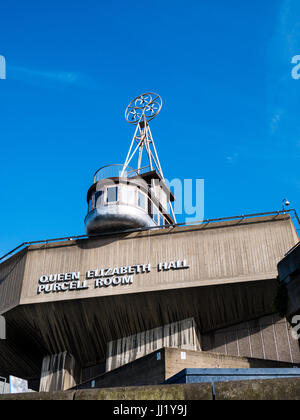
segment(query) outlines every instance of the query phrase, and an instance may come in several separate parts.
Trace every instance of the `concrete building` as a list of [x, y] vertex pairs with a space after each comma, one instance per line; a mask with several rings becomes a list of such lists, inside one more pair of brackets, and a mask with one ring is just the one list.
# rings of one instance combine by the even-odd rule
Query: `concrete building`
[[299, 243], [289, 251], [284, 258], [278, 265], [279, 280], [280, 280], [282, 287], [282, 292], [283, 298], [281, 301], [283, 306], [282, 307], [283, 311], [290, 321], [295, 316], [300, 316], [300, 243]]
[[[291, 273], [289, 287], [293, 296], [290, 309], [279, 316], [275, 304], [279, 289], [277, 265], [291, 249], [299, 243], [299, 237], [291, 216], [296, 215], [293, 211], [244, 216], [206, 221], [197, 225], [177, 225], [172, 206], [174, 198], [166, 185], [148, 122], [157, 115], [161, 107], [160, 96], [151, 93], [142, 95], [134, 100], [126, 110], [126, 119], [137, 127], [125, 164], [117, 174], [103, 176], [103, 170], [97, 171], [88, 195], [88, 214], [85, 220], [87, 236], [27, 243], [5, 256], [0, 265], [0, 314], [6, 319], [6, 340], [0, 340], [0, 376], [6, 378], [10, 375], [28, 380], [30, 388], [43, 391], [60, 390], [84, 386], [113, 386], [161, 383], [185, 368], [282, 368], [300, 365], [299, 342], [293, 338], [287, 317], [299, 309], [299, 266]], [[128, 167], [137, 151], [139, 164], [133, 172]], [[142, 166], [143, 149], [148, 155], [148, 165]], [[281, 262], [280, 273], [285, 271]]]
[[[43, 362], [42, 389], [64, 389], [90, 380], [165, 347], [197, 352], [200, 358], [197, 367], [205, 367], [201, 353], [209, 352], [235, 358], [236, 367], [245, 367], [245, 359], [260, 359], [260, 367], [276, 366], [277, 361], [285, 363], [287, 367], [300, 364], [299, 343], [292, 338], [288, 321], [278, 316], [273, 304], [278, 290], [277, 265], [285, 254], [300, 241], [289, 214], [274, 213], [268, 216], [240, 218], [229, 221], [205, 223], [195, 226], [186, 226], [124, 233], [104, 234], [91, 238], [30, 245], [0, 264], [0, 314], [5, 316], [7, 324], [7, 339], [0, 342], [0, 376], [14, 375], [28, 380], [31, 387], [39, 389]], [[225, 367], [219, 361], [215, 367]]]

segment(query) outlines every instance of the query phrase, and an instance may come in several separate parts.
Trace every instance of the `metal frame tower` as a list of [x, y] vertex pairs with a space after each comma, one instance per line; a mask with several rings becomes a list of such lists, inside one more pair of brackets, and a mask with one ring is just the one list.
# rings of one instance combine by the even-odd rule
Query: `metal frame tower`
[[[138, 159], [136, 171], [139, 175], [143, 170], [148, 169], [151, 171], [155, 170], [163, 182], [165, 182], [165, 180], [160, 162], [154, 140], [150, 129], [149, 122], [158, 115], [162, 107], [162, 100], [159, 94], [149, 92], [151, 93], [145, 93], [132, 100], [126, 109], [125, 113], [125, 117], [128, 122], [133, 125], [136, 125], [136, 129], [125, 161], [121, 176], [123, 176], [135, 156], [138, 155]], [[148, 165], [142, 166], [144, 149], [148, 158]], [[168, 202], [173, 218], [176, 224], [176, 219], [170, 199]]]

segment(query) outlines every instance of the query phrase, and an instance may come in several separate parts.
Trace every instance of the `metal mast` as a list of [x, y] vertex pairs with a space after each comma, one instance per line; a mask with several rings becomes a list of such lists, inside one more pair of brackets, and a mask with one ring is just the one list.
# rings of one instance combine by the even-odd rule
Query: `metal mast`
[[[156, 170], [162, 181], [165, 181], [163, 173], [154, 141], [149, 124], [150, 121], [158, 115], [162, 107], [162, 99], [158, 94], [152, 93], [146, 93], [139, 96], [130, 102], [125, 112], [125, 117], [128, 122], [133, 125], [136, 125], [136, 129], [125, 161], [121, 176], [123, 176], [136, 154], [138, 157], [138, 161], [136, 171], [138, 175], [141, 171], [148, 168], [151, 171]], [[144, 149], [148, 158], [148, 165], [142, 167]], [[169, 201], [171, 212], [175, 222], [176, 220], [171, 202]]]
[[[128, 106], [125, 113], [125, 118], [129, 123], [137, 126], [131, 143], [129, 151], [124, 164], [123, 172], [125, 172], [135, 155], [138, 155], [137, 173], [140, 173], [144, 169], [148, 168], [151, 170], [156, 170], [162, 179], [164, 179], [162, 170], [155, 145], [151, 131], [148, 123], [160, 112], [162, 105], [162, 100], [159, 95], [152, 93], [146, 93], [134, 99]], [[149, 162], [147, 166], [142, 167], [143, 155], [145, 149]]]

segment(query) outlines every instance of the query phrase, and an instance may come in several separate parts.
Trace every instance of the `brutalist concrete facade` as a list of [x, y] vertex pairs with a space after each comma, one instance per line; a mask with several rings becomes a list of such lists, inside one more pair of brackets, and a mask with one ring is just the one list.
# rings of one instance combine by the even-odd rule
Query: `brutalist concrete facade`
[[[49, 355], [70, 354], [76, 362], [76, 370], [81, 372], [81, 378], [76, 380], [76, 384], [106, 372], [106, 367], [108, 343], [134, 336], [144, 337], [145, 342], [151, 338], [149, 331], [193, 318], [200, 347], [199, 351], [217, 352], [226, 356], [266, 360], [266, 366], [270, 361], [294, 364], [300, 363], [299, 343], [292, 340], [287, 319], [278, 317], [274, 304], [278, 287], [277, 266], [287, 252], [300, 241], [289, 214], [275, 214], [271, 216], [243, 218], [226, 222], [206, 223], [195, 226], [173, 227], [151, 231], [106, 235], [85, 239], [29, 246], [0, 265], [0, 314], [5, 316], [7, 323], [7, 339], [0, 342], [0, 376], [14, 375], [30, 380], [30, 384], [38, 389], [43, 359]], [[128, 349], [124, 348], [124, 361]], [[140, 356], [146, 355], [141, 351]]]

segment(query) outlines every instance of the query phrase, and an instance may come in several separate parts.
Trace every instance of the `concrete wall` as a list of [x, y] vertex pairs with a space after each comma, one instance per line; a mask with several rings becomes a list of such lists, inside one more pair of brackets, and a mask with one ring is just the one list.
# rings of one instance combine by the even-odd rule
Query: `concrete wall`
[[[269, 217], [200, 225], [192, 227], [181, 227], [122, 235], [52, 244], [35, 245], [29, 248], [23, 280], [21, 300], [21, 304], [27, 304], [85, 298], [111, 296], [162, 290], [178, 289], [250, 281], [272, 279], [277, 278], [277, 265], [287, 251], [298, 242], [299, 238], [289, 215], [279, 215]], [[134, 274], [133, 284], [113, 287], [94, 288], [95, 280], [87, 280], [88, 289], [45, 294], [37, 294], [40, 276], [45, 275], [74, 272], [80, 272], [80, 280], [84, 281], [89, 270], [101, 269], [136, 265], [137, 264], [151, 264], [151, 272]], [[176, 270], [158, 271], [159, 262], [181, 261], [185, 259], [189, 268]]]
[[107, 349], [106, 372], [110, 371], [144, 356], [151, 353], [156, 350], [166, 347], [174, 347], [189, 350], [202, 350], [198, 338], [198, 333], [196, 330], [196, 324], [193, 318], [166, 325], [114, 341], [108, 342]]
[[152, 293], [140, 293], [127, 295], [46, 303], [34, 305], [21, 305], [4, 315], [7, 321], [7, 340], [0, 340], [0, 376], [6, 376], [10, 374], [28, 379], [40, 374], [43, 357], [49, 354], [55, 354], [66, 351], [74, 355], [80, 366], [85, 368], [105, 363], [108, 342], [153, 329], [168, 324], [193, 317], [202, 333], [250, 319], [272, 312], [277, 283], [271, 280], [197, 288], [165, 291]]
[[[212, 401], [213, 397], [212, 389], [212, 385], [208, 383], [203, 383], [199, 384], [169, 385], [158, 386], [136, 387], [125, 388], [103, 389], [85, 390], [49, 393], [38, 393], [0, 396], [0, 400], [86, 400], [137, 401], [149, 400], [158, 401], [170, 401], [174, 400], [179, 401], [208, 400]], [[215, 383], [215, 400], [271, 400], [275, 401], [282, 400], [300, 400], [300, 379], [281, 379], [275, 380]], [[117, 404], [114, 403], [107, 408], [112, 411]]]
[[286, 316], [289, 318], [296, 314], [300, 314], [300, 242], [278, 265], [279, 278], [281, 282], [285, 282], [287, 285], [288, 299]]
[[287, 282], [290, 280], [289, 277], [296, 272], [300, 273], [299, 272], [300, 268], [300, 241], [297, 247], [296, 245], [292, 250], [290, 250], [287, 254], [279, 263], [278, 266], [278, 270], [279, 276], [281, 281], [285, 281]]
[[189, 350], [203, 350], [203, 352], [212, 352], [219, 353], [225, 356], [234, 356], [255, 359], [266, 360], [280, 361], [295, 364], [300, 363], [300, 350], [298, 341], [293, 339], [291, 326], [286, 319], [281, 319], [278, 315], [274, 314], [239, 324], [224, 329], [216, 330], [208, 334], [200, 335], [195, 322], [192, 318], [127, 337], [108, 343], [107, 354], [106, 371], [110, 371], [164, 347], [171, 347]]
[[202, 352], [186, 351], [184, 357], [182, 356], [182, 352], [176, 349], [165, 349], [165, 366], [166, 364], [165, 378], [168, 379], [184, 369], [191, 368], [214, 369], [232, 369], [265, 368], [285, 368], [297, 366], [296, 364], [251, 358], [225, 355], [211, 352]]
[[72, 391], [45, 393], [24, 394], [6, 395], [0, 396], [0, 400], [67, 400], [106, 400], [115, 401], [134, 400], [138, 401], [147, 400], [161, 401], [162, 400], [170, 401], [174, 400], [178, 401], [193, 400], [212, 400], [212, 390], [210, 384], [202, 384], [200, 385], [188, 384], [186, 385], [150, 386], [144, 387], [117, 388], [111, 389], [96, 389]]
[[[4, 311], [7, 322], [7, 340], [0, 342], [0, 375], [12, 374], [30, 379], [39, 374], [44, 356], [66, 351], [74, 356], [81, 367], [88, 367], [105, 362], [107, 343], [188, 318], [194, 317], [201, 334], [273, 313], [273, 300], [276, 290], [277, 262], [299, 240], [289, 215], [280, 215], [270, 217], [209, 224], [148, 232], [138, 232], [130, 235], [104, 236], [99, 238], [33, 246], [0, 265], [0, 311]], [[88, 280], [89, 289], [60, 292], [49, 294], [37, 293], [38, 282], [41, 275], [80, 271], [82, 281], [88, 270], [151, 263], [151, 271], [134, 275], [132, 284], [93, 289], [94, 280]], [[189, 268], [158, 271], [158, 262], [184, 260], [188, 263]]]
[[215, 353], [185, 350], [172, 348], [162, 348], [146, 356], [104, 374], [92, 378], [77, 387], [83, 389], [92, 387], [99, 388], [126, 386], [157, 385], [161, 384], [184, 369], [193, 368], [211, 369], [214, 368], [234, 369], [245, 368], [290, 368], [295, 366], [293, 364], [271, 361], [222, 355]]
[[21, 293], [24, 276], [26, 260], [27, 256], [27, 251], [25, 250], [14, 256], [8, 260], [0, 264], [0, 314], [2, 314], [19, 304]]
[[281, 319], [278, 315], [274, 314], [250, 321], [238, 324], [224, 329], [220, 329], [203, 335], [201, 340], [203, 350], [221, 353], [227, 355], [264, 359], [294, 363], [300, 363], [300, 350], [298, 341], [293, 339], [290, 325], [286, 319]]
[[288, 297], [287, 311], [286, 314], [287, 318], [290, 319], [295, 315], [299, 315], [300, 313], [300, 272], [291, 277], [291, 279], [287, 285]]
[[93, 387], [98, 388], [126, 386], [132, 386], [151, 385], [162, 384], [165, 380], [165, 367], [166, 361], [164, 348], [154, 352], [125, 365], [91, 379], [81, 384], [75, 388], [84, 389]]
[[276, 401], [293, 400], [300, 400], [300, 379], [279, 379], [277, 380], [252, 381], [217, 383], [215, 385], [216, 400], [272, 400]]
[[76, 363], [74, 357], [66, 352], [58, 354], [46, 356], [43, 360], [41, 375], [40, 388], [39, 387], [40, 392], [59, 391], [66, 390], [72, 388], [77, 385], [80, 381], [81, 377], [79, 368], [77, 368]]

